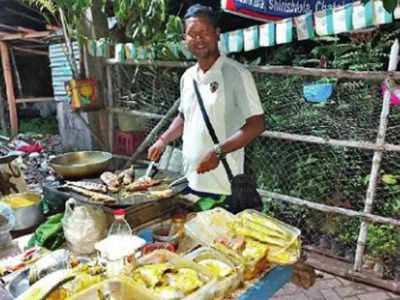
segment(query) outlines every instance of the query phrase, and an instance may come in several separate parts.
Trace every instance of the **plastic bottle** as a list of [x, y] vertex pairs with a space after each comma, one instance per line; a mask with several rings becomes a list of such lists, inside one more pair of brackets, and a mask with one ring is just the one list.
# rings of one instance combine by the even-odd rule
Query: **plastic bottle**
[[118, 210], [114, 210], [114, 220], [108, 232], [108, 236], [115, 235], [132, 235], [132, 231], [128, 223], [125, 219], [125, 210], [121, 209], [116, 209]]

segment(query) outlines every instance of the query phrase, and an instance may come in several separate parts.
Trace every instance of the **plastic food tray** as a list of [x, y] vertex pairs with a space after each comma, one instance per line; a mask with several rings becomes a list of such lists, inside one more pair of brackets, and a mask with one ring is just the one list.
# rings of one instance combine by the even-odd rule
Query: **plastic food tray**
[[[263, 218], [272, 221], [279, 226], [279, 228], [289, 234], [291, 237], [287, 242], [284, 247], [276, 251], [270, 250], [268, 254], [268, 261], [274, 264], [281, 265], [291, 265], [297, 262], [300, 257], [301, 253], [301, 244], [300, 237], [301, 231], [295, 227], [280, 221], [279, 220], [259, 212], [251, 209], [247, 209], [237, 214], [236, 217], [241, 218], [245, 218], [249, 216], [255, 216]], [[257, 224], [268, 228], [267, 226], [257, 223]], [[250, 217], [249, 221], [254, 223]]]
[[196, 263], [204, 259], [213, 259], [218, 260], [228, 265], [234, 269], [234, 273], [220, 280], [217, 279], [217, 281], [214, 287], [214, 295], [213, 299], [221, 299], [226, 296], [232, 293], [240, 284], [243, 278], [244, 266], [238, 261], [232, 258], [228, 258], [220, 252], [216, 250], [206, 247], [201, 247], [187, 254], [186, 257], [192, 260]]
[[[222, 208], [215, 208], [211, 210], [198, 213], [195, 218], [192, 219], [185, 223], [185, 234], [205, 246], [214, 247], [214, 242], [220, 238], [229, 239], [235, 237], [232, 231], [229, 227], [229, 223], [235, 222], [236, 216]], [[243, 256], [233, 251], [225, 251], [222, 249], [216, 249], [222, 251], [227, 257], [240, 261], [244, 266], [244, 278], [247, 280], [255, 277], [264, 269], [268, 266], [267, 258], [262, 258], [256, 262], [253, 262], [249, 264], [245, 264], [245, 260]]]
[[107, 294], [111, 299], [126, 300], [156, 300], [158, 299], [148, 294], [146, 290], [145, 290], [131, 279], [122, 277], [115, 277], [101, 282], [94, 285], [70, 298], [72, 300], [99, 300], [99, 293], [100, 293], [106, 296]]
[[[181, 267], [190, 268], [194, 270], [199, 273], [206, 285], [204, 285], [194, 292], [181, 299], [184, 300], [210, 300], [214, 299], [213, 294], [215, 290], [216, 279], [214, 275], [205, 267], [195, 263], [187, 258], [183, 257], [171, 252], [166, 250], [161, 249], [153, 251], [149, 254], [142, 257], [138, 260], [137, 267], [138, 267], [160, 261], [169, 263], [177, 267]], [[148, 294], [157, 299], [161, 300], [154, 292], [144, 287]]]
[[235, 220], [235, 215], [221, 208], [215, 208], [208, 211], [197, 213], [196, 217], [186, 222], [184, 226], [185, 234], [192, 238], [194, 240], [199, 242], [205, 246], [211, 246], [216, 239], [223, 237], [232, 237], [232, 231], [228, 228], [228, 224]]

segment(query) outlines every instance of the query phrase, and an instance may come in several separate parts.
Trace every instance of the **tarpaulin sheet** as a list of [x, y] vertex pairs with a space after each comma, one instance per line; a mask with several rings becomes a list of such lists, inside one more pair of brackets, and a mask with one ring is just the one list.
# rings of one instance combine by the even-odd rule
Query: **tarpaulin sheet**
[[305, 14], [309, 12], [314, 12], [324, 10], [328, 8], [332, 8], [337, 6], [341, 6], [351, 2], [355, 2], [355, 0], [221, 0], [221, 6], [225, 11], [249, 18], [265, 21], [275, 21], [280, 19], [293, 17]]

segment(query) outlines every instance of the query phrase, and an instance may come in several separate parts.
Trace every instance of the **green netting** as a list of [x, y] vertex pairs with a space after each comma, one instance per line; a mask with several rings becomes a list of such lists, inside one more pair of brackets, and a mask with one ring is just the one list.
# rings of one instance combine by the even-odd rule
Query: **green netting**
[[[246, 171], [255, 174], [258, 186], [264, 190], [291, 196], [317, 203], [359, 211], [363, 211], [374, 151], [372, 150], [349, 147], [325, 145], [279, 138], [259, 137], [246, 148]], [[306, 100], [303, 91], [303, 86], [312, 83], [316, 80], [307, 76], [290, 76], [253, 73], [265, 112], [266, 129], [271, 132], [280, 132], [319, 138], [375, 143], [377, 136], [382, 106], [382, 94], [379, 82], [342, 79], [335, 81], [333, 92], [327, 101], [319, 103], [311, 103]], [[179, 79], [185, 69], [119, 65], [113, 67], [113, 92], [115, 96], [115, 105], [124, 109], [132, 109], [149, 113], [164, 115], [179, 96]], [[340, 255], [352, 259], [356, 245], [360, 223], [360, 219], [322, 212], [301, 206], [265, 199], [265, 212], [273, 215], [284, 221], [299, 227], [302, 231], [304, 243], [324, 248], [328, 245], [332, 251], [341, 245]], [[400, 218], [400, 165], [399, 152], [385, 152], [383, 158], [376, 191], [376, 198], [372, 213], [398, 219]], [[398, 252], [391, 255], [384, 249], [389, 249], [385, 240], [375, 242], [378, 228], [382, 228], [383, 236], [388, 236], [397, 241], [390, 228], [386, 226], [373, 228], [368, 236], [367, 253], [371, 254], [384, 252], [385, 257], [399, 257]], [[391, 106], [386, 143], [400, 145], [400, 107]], [[146, 123], [147, 134], [158, 122], [159, 118], [149, 118]], [[162, 128], [160, 133], [166, 129], [167, 125]]]

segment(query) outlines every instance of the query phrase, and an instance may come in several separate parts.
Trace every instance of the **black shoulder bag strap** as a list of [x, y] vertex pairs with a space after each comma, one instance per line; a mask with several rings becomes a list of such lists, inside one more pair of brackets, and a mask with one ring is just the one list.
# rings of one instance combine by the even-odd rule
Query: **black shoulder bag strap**
[[[210, 135], [215, 145], [219, 144], [219, 140], [211, 123], [208, 115], [205, 109], [202, 97], [201, 97], [196, 80], [193, 80], [194, 87], [197, 98], [203, 118], [204, 120]], [[222, 158], [221, 161], [226, 171], [229, 180], [231, 183], [234, 177], [232, 173], [231, 169], [226, 159], [227, 158]]]

